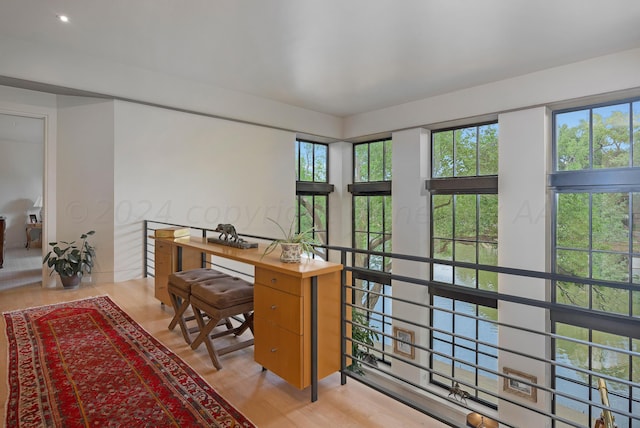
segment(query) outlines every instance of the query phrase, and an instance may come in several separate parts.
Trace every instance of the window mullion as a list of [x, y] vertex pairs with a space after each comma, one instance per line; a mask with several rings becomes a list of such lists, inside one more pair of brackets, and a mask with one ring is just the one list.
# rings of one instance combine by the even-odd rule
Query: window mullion
[[593, 111], [594, 110], [590, 109], [589, 116], [589, 169], [592, 170], [593, 168]]
[[[589, 236], [588, 241], [589, 261], [588, 272], [589, 278], [593, 278], [593, 261], [594, 257], [593, 242], [593, 194], [589, 191], [588, 198], [588, 226]], [[593, 310], [593, 286], [588, 285], [589, 289], [589, 308]]]
[[476, 127], [475, 131], [476, 137], [475, 135], [476, 140], [475, 151], [476, 151], [475, 155], [476, 159], [476, 171], [475, 175], [480, 177], [480, 138], [479, 140], [480, 134], [479, 127]]

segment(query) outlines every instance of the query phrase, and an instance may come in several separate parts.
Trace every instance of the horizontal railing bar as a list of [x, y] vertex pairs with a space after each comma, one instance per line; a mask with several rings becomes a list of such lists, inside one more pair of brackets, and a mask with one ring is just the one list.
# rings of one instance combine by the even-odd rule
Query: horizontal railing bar
[[[633, 290], [637, 288], [638, 284], [632, 284], [588, 278], [575, 277], [570, 275], [507, 267], [448, 260], [439, 259], [427, 257], [367, 250], [348, 247], [324, 246], [323, 247], [331, 250], [342, 251], [349, 253], [373, 255], [394, 259], [413, 261], [430, 264], [435, 264], [466, 268], [482, 271], [492, 272], [516, 276], [549, 280], [556, 281], [571, 282], [592, 285], [602, 285], [629, 290]], [[352, 266], [351, 269], [359, 269]]]
[[[587, 369], [576, 367], [551, 359], [540, 357], [512, 349], [471, 338], [455, 333], [450, 332], [428, 325], [421, 324], [395, 316], [387, 314], [383, 316], [396, 320], [433, 332], [440, 333], [501, 351], [528, 358], [538, 362], [545, 363], [557, 367], [569, 369], [592, 376], [601, 377], [631, 387], [636, 387], [640, 388], [640, 383], [613, 377]], [[345, 320], [347, 323], [358, 326], [394, 340], [398, 339], [383, 332], [354, 322], [350, 320]], [[640, 356], [637, 352], [624, 350], [593, 344], [592, 347], [599, 347], [633, 356]], [[497, 358], [497, 356], [459, 344], [452, 344], [452, 346], [463, 348], [488, 357]], [[454, 359], [450, 356], [439, 352], [427, 347], [417, 344], [413, 344], [416, 348], [442, 356], [450, 359]], [[383, 315], [383, 313], [369, 309], [365, 307], [347, 303], [346, 305], [360, 310], [378, 315]], [[491, 371], [484, 366], [476, 365], [463, 360], [459, 360], [464, 364], [487, 371]], [[541, 335], [548, 336], [545, 332], [540, 332]], [[497, 376], [503, 376], [503, 374], [496, 372]], [[551, 389], [546, 389], [550, 392], [555, 392]], [[445, 341], [442, 339], [434, 338], [436, 340]], [[568, 395], [569, 399], [575, 396]], [[564, 395], [562, 392], [557, 395]]]
[[[406, 364], [413, 366], [417, 368], [461, 384], [469, 388], [497, 398], [504, 401], [508, 401], [521, 407], [527, 408], [529, 410], [537, 411], [536, 409], [520, 402], [511, 400], [494, 392], [469, 383], [463, 380], [454, 378], [448, 375], [426, 366], [423, 366], [419, 364], [383, 350], [375, 350], [377, 352], [399, 360]], [[518, 378], [518, 382], [523, 383], [528, 385], [550, 393], [554, 395], [572, 399], [574, 401], [600, 408], [610, 410], [623, 416], [633, 417], [636, 415], [624, 411], [624, 410], [607, 407], [598, 402], [585, 399], [547, 387]], [[450, 356], [446, 354], [431, 350], [432, 353], [464, 364], [490, 373], [502, 378], [514, 379], [514, 377]], [[349, 358], [355, 359], [371, 368], [379, 369], [366, 361], [356, 358], [349, 354]], [[361, 342], [350, 338], [346, 338], [348, 342], [361, 344], [366, 347], [371, 347]], [[424, 388], [420, 385], [415, 384], [414, 386], [423, 390], [433, 392]], [[382, 372], [395, 377], [394, 373]], [[541, 414], [548, 416], [552, 414], [542, 412]], [[444, 395], [435, 394], [445, 399]], [[398, 379], [409, 382], [403, 378]]]
[[[345, 287], [359, 292], [372, 294], [389, 299], [393, 301], [398, 301], [423, 308], [447, 313], [493, 324], [499, 327], [509, 328], [558, 340], [564, 340], [579, 344], [591, 346], [595, 348], [612, 351], [634, 357], [640, 357], [640, 352], [636, 352], [631, 350], [613, 347], [560, 335], [556, 333], [535, 330], [512, 324], [502, 322], [495, 320], [488, 320], [482, 317], [432, 305], [427, 303], [420, 303], [388, 295], [378, 292], [360, 289], [356, 286], [347, 284]], [[397, 320], [422, 328], [432, 328], [427, 325], [420, 324], [412, 321], [379, 312], [372, 311], [379, 315]], [[461, 338], [468, 340], [474, 340], [462, 335]], [[523, 354], [523, 356], [529, 356], [529, 354]], [[360, 307], [360, 309], [365, 309], [365, 307]]]
[[405, 282], [411, 282], [424, 285], [431, 288], [447, 290], [453, 293], [463, 294], [485, 298], [491, 298], [497, 301], [505, 301], [530, 306], [535, 306], [544, 309], [559, 311], [566, 313], [572, 313], [576, 315], [585, 316], [598, 319], [604, 322], [618, 322], [637, 325], [640, 332], [640, 318], [618, 314], [595, 311], [590, 309], [566, 305], [507, 294], [487, 291], [424, 280], [417, 280], [413, 278], [391, 274], [392, 279], [401, 279]]

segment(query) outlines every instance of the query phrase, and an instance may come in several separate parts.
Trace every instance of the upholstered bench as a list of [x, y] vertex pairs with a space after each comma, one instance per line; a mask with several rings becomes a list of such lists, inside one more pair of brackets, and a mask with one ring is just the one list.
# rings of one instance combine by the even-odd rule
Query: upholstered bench
[[[174, 309], [174, 316], [169, 325], [169, 330], [173, 330], [177, 324], [179, 324], [184, 338], [188, 345], [192, 343], [191, 336], [200, 329], [195, 326], [190, 328], [187, 323], [194, 320], [195, 317], [185, 315], [190, 304], [191, 289], [193, 285], [203, 281], [228, 277], [230, 276], [221, 272], [212, 269], [204, 268], [172, 273], [168, 279], [168, 292], [171, 303]], [[232, 326], [229, 321], [227, 326]]]
[[[232, 334], [239, 337], [249, 328], [253, 336], [253, 284], [238, 278], [229, 276], [224, 278], [213, 278], [198, 282], [192, 286], [190, 300], [200, 331], [198, 335], [191, 344], [192, 349], [196, 349], [204, 341], [213, 364], [218, 370], [222, 368], [218, 356], [253, 345], [253, 338], [241, 341], [239, 340], [219, 349], [214, 346], [213, 339]], [[222, 320], [242, 314], [245, 320], [236, 327], [230, 328], [227, 322], [226, 329], [212, 334], [213, 330]], [[205, 314], [209, 319], [205, 323]]]

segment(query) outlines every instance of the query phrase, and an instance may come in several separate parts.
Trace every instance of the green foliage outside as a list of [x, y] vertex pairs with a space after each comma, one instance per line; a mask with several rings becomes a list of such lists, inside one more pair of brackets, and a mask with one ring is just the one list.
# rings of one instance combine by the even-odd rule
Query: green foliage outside
[[[555, 240], [557, 272], [582, 278], [590, 278], [636, 285], [640, 283], [640, 192], [593, 187], [582, 192], [568, 191], [556, 195], [556, 229]], [[631, 168], [640, 166], [640, 102], [634, 102], [556, 114], [556, 169], [561, 172], [590, 170], [595, 172], [615, 168]], [[566, 324], [557, 323], [556, 328], [559, 335], [603, 345], [612, 349], [602, 349], [566, 340], [556, 339], [556, 358], [576, 368], [588, 369], [622, 379], [640, 382], [640, 359], [615, 350], [640, 351], [640, 340]], [[557, 282], [556, 287], [556, 302], [617, 314], [640, 316], [640, 288], [629, 291], [611, 287], [593, 286], [569, 282]], [[566, 368], [559, 368], [557, 373], [572, 380], [561, 380], [559, 386], [571, 388], [570, 382], [586, 383], [597, 389], [597, 377]], [[628, 386], [612, 381], [607, 381], [608, 390], [627, 397], [632, 394]], [[619, 426], [626, 426], [626, 419], [617, 420]], [[618, 400], [624, 408], [624, 400]]]
[[[640, 194], [635, 192], [603, 191], [592, 190], [579, 193], [558, 193], [556, 201], [556, 272], [580, 277], [639, 284], [640, 277], [633, 261], [638, 265], [640, 261], [634, 254], [640, 253], [640, 236], [636, 219], [640, 217]], [[614, 168], [628, 168], [640, 165], [640, 117], [637, 112], [631, 121], [631, 103], [615, 105], [564, 113], [556, 115], [557, 171], [600, 170]], [[640, 315], [640, 304], [637, 293], [608, 287], [590, 286], [567, 282], [559, 282], [556, 289], [558, 302], [628, 315], [631, 301], [633, 314]], [[640, 111], [640, 103], [636, 102], [633, 106], [635, 112]], [[632, 133], [635, 143], [631, 148]]]
[[[443, 194], [432, 196], [433, 257], [437, 259], [492, 265], [497, 265], [498, 249], [498, 196], [494, 194]], [[492, 175], [498, 174], [498, 124], [489, 124], [480, 126], [433, 133], [433, 155], [432, 174], [434, 178], [449, 178]], [[435, 264], [434, 269], [434, 279], [463, 286], [493, 291], [497, 291], [497, 274], [480, 270], [456, 267], [452, 271]], [[496, 313], [487, 308], [479, 307], [479, 314], [495, 321]]]
[[[431, 196], [433, 257], [437, 259], [496, 266], [498, 261], [498, 194], [475, 194], [455, 193], [451, 194], [436, 194]], [[433, 133], [432, 177], [450, 179], [498, 175], [498, 124], [490, 124]], [[485, 356], [479, 362], [477, 352], [466, 352], [454, 346], [453, 336], [443, 332], [448, 331], [460, 335], [455, 341], [457, 347], [462, 344], [470, 350], [477, 346], [475, 342], [459, 339], [464, 336], [492, 343], [497, 342], [497, 337], [489, 327], [497, 318], [497, 309], [462, 301], [456, 301], [436, 296], [432, 303], [437, 307], [442, 307], [443, 311], [434, 310], [434, 327], [442, 331], [434, 335], [433, 347], [440, 352], [451, 353], [472, 364], [481, 363], [488, 369], [497, 370], [497, 358]], [[433, 280], [461, 286], [498, 292], [497, 273], [472, 268], [450, 267], [445, 265], [433, 264]], [[497, 383], [494, 378], [483, 376], [484, 371], [444, 357], [437, 357], [433, 367], [440, 373], [481, 384], [483, 388], [497, 392]], [[458, 311], [483, 318], [481, 322], [464, 322], [464, 318], [456, 317], [459, 322], [453, 323], [454, 316], [443, 310], [454, 308]], [[490, 395], [475, 391], [474, 396], [489, 402], [496, 402]], [[434, 380], [447, 384], [446, 377], [440, 377], [434, 373]], [[486, 352], [493, 354], [495, 350], [485, 347]], [[479, 325], [484, 327], [480, 332]]]
[[[371, 251], [391, 252], [392, 210], [392, 202], [391, 195], [374, 195], [370, 196], [355, 196], [353, 209], [354, 225], [355, 248]], [[354, 148], [354, 182], [364, 183], [386, 181], [391, 181], [392, 153], [392, 142], [387, 140], [358, 144]], [[356, 255], [356, 266], [387, 272], [391, 270], [391, 259], [376, 256]]]
[[[296, 228], [298, 232], [310, 230], [314, 240], [321, 244], [327, 244], [328, 240], [327, 233], [327, 195], [299, 195], [297, 198], [297, 208], [296, 217], [298, 221]], [[296, 177], [297, 181], [306, 182], [319, 182], [326, 183], [328, 180], [327, 169], [328, 150], [327, 145], [301, 141], [297, 141], [296, 146]], [[320, 248], [316, 248], [313, 253], [322, 258], [326, 258], [325, 250]]]
[[380, 341], [377, 331], [369, 327], [369, 322], [366, 315], [361, 311], [354, 309], [352, 312], [351, 336], [352, 340], [352, 355], [351, 364], [346, 368], [360, 374], [364, 374], [362, 361], [375, 365], [377, 359], [371, 354], [375, 347], [375, 343]]
[[[392, 252], [391, 240], [392, 224], [392, 198], [390, 194], [386, 195], [354, 196], [353, 200], [354, 238], [354, 248], [371, 251], [386, 252]], [[365, 183], [387, 181], [391, 181], [392, 155], [392, 140], [383, 140], [367, 143], [358, 144], [354, 146], [354, 183]], [[355, 292], [355, 301], [360, 302], [368, 308], [373, 309], [381, 297], [373, 293], [383, 293], [384, 289], [383, 284], [357, 280], [356, 284], [360, 291]], [[391, 272], [391, 258], [372, 255], [357, 254], [354, 261], [355, 266], [383, 272]]]

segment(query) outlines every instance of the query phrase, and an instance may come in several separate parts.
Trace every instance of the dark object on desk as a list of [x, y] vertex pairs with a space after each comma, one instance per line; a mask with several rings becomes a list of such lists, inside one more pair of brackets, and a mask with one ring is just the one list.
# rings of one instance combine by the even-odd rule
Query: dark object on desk
[[214, 231], [216, 232], [220, 232], [219, 238], [208, 238], [208, 242], [216, 243], [218, 244], [230, 246], [243, 249], [254, 248], [258, 247], [258, 243], [250, 243], [239, 237], [235, 228], [232, 224], [219, 224]]
[[237, 242], [239, 239], [237, 232], [235, 228], [232, 224], [220, 224], [213, 230], [220, 233], [218, 239], [220, 240]]
[[243, 249], [256, 248], [258, 247], [258, 243], [249, 242], [239, 237], [237, 241], [229, 241], [218, 238], [210, 237], [206, 239], [208, 242], [238, 248]]

